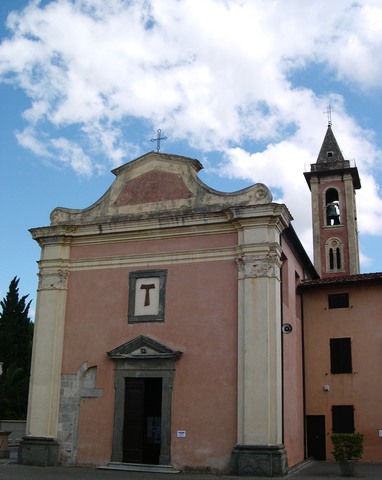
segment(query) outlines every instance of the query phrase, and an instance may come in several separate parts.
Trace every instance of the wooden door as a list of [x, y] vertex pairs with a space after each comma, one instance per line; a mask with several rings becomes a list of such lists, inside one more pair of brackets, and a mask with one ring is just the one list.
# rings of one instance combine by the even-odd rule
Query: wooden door
[[326, 460], [326, 443], [325, 420], [325, 415], [307, 415], [307, 457], [314, 457], [315, 460]]
[[162, 398], [162, 378], [125, 378], [125, 408], [124, 421], [123, 444], [123, 462], [133, 463], [159, 464], [161, 442]]
[[125, 378], [125, 402], [124, 421], [123, 444], [123, 462], [130, 463], [143, 463], [143, 430], [144, 408], [144, 379], [138, 378]]

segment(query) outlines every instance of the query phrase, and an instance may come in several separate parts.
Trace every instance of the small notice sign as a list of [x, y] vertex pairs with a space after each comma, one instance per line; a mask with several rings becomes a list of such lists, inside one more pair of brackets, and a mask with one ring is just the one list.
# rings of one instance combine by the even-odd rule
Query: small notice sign
[[185, 438], [186, 436], [186, 431], [182, 430], [178, 430], [177, 433], [177, 437], [180, 438]]

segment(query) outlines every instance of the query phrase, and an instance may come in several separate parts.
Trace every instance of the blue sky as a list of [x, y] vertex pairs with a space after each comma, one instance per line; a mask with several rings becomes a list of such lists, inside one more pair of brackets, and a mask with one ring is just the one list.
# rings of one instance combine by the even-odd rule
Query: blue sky
[[20, 294], [36, 295], [39, 249], [28, 232], [29, 228], [48, 225], [50, 212], [56, 207], [84, 208], [95, 202], [115, 179], [110, 170], [156, 148], [151, 141], [159, 127], [168, 138], [162, 145], [161, 151], [198, 158], [204, 166], [200, 179], [219, 191], [235, 191], [257, 182], [268, 184], [275, 200], [286, 203], [294, 218], [294, 225], [308, 253], [312, 252], [311, 238], [310, 193], [302, 173], [316, 160], [327, 126], [326, 106], [331, 105], [333, 129], [345, 158], [356, 161], [363, 185], [357, 196], [362, 272], [382, 271], [380, 248], [382, 232], [382, 154], [381, 90], [382, 66], [382, 6], [380, 0], [360, 2], [344, 0], [312, 2], [301, 0], [182, 0], [129, 1], [125, 0], [2, 0], [0, 5], [0, 127], [1, 202], [0, 297], [4, 298], [12, 277], [20, 277]]

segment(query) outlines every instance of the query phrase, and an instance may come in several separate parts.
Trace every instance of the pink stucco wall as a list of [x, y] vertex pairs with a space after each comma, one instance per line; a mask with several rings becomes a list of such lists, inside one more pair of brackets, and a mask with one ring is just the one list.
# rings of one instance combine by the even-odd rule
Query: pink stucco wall
[[[382, 427], [382, 412], [381, 408], [382, 386], [380, 379], [380, 367], [382, 363], [382, 315], [382, 284], [373, 282], [356, 285], [329, 286], [304, 291], [304, 302], [306, 369], [307, 415], [325, 415], [326, 431], [326, 454], [328, 460], [332, 459], [331, 453], [332, 449], [330, 438], [332, 431], [332, 405], [354, 405], [355, 430], [365, 434], [364, 462], [382, 462], [382, 439], [379, 435], [379, 431]], [[344, 338], [351, 337], [352, 361], [353, 373], [345, 374], [330, 374], [330, 351], [329, 346], [330, 338]], [[328, 309], [328, 293], [349, 293], [350, 308]], [[329, 385], [329, 391], [324, 391], [324, 385]]]
[[283, 346], [283, 401], [284, 423], [283, 427], [284, 435], [284, 443], [288, 456], [288, 466], [291, 467], [304, 460], [304, 407], [303, 384], [302, 355], [302, 332], [301, 315], [300, 296], [296, 294], [296, 288], [299, 282], [303, 277], [301, 266], [296, 260], [286, 241], [282, 241], [282, 245], [285, 258], [282, 269], [282, 324], [289, 323], [294, 328], [290, 334], [283, 334], [282, 338]]
[[[97, 367], [97, 387], [104, 391], [102, 398], [85, 399], [81, 401], [77, 458], [78, 464], [98, 464], [110, 461], [112, 445], [114, 405], [114, 363], [105, 353], [140, 335], [145, 335], [184, 353], [177, 364], [172, 399], [172, 423], [171, 462], [175, 465], [198, 467], [211, 466], [219, 471], [227, 468], [231, 452], [236, 443], [237, 345], [237, 268], [234, 260], [181, 263], [150, 266], [150, 252], [190, 251], [202, 248], [233, 245], [237, 235], [226, 234], [181, 239], [118, 243], [72, 248], [72, 259], [147, 253], [147, 267], [110, 268], [73, 271], [70, 275], [67, 305], [62, 373], [75, 374], [84, 362]], [[128, 301], [129, 271], [152, 269], [167, 269], [165, 323], [127, 324]], [[186, 430], [187, 438], [176, 438], [176, 430]]]

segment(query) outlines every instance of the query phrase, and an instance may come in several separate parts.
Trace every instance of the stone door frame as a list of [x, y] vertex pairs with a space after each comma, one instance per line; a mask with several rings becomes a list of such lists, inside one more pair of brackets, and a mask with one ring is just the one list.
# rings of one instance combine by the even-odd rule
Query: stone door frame
[[[172, 392], [176, 366], [176, 360], [181, 357], [181, 352], [172, 350], [148, 338], [142, 336], [108, 353], [109, 357], [115, 361], [115, 402], [113, 436], [112, 456], [111, 461], [121, 462], [123, 457], [123, 434], [125, 399], [125, 378], [162, 378], [162, 405], [161, 448], [159, 460], [159, 465], [169, 465], [171, 460], [171, 423], [172, 401]], [[137, 355], [136, 351], [143, 352]]]

